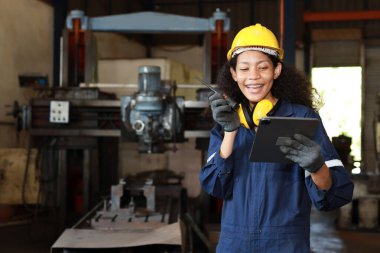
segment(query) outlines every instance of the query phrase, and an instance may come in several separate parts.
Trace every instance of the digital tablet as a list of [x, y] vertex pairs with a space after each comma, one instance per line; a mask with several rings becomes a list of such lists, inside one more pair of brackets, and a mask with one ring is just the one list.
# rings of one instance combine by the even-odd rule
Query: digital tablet
[[317, 126], [320, 120], [313, 118], [279, 117], [263, 117], [260, 121], [251, 151], [250, 156], [250, 162], [265, 162], [288, 163], [292, 162], [286, 158], [280, 151], [279, 147], [284, 140], [288, 138], [291, 138], [297, 133], [301, 134], [311, 139], [314, 137]]

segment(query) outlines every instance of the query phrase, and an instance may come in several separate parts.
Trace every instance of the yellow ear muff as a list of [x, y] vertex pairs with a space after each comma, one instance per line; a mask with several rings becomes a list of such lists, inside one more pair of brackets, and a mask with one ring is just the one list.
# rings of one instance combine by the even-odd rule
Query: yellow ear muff
[[[261, 118], [266, 116], [272, 109], [274, 106], [269, 100], [265, 99], [257, 103], [254, 110], [252, 117], [252, 119], [249, 119], [249, 124], [246, 117], [250, 118], [250, 114], [249, 116], [246, 109], [244, 112], [243, 105], [239, 103], [239, 107], [237, 111], [240, 121], [241, 124], [245, 127], [249, 129], [250, 129], [250, 123], [253, 129], [253, 126], [254, 128], [253, 122], [257, 127]], [[247, 117], [244, 113], [245, 112], [247, 113]]]
[[258, 126], [261, 118], [266, 116], [272, 109], [273, 107], [273, 105], [269, 100], [265, 99], [264, 99], [257, 103], [257, 104], [254, 110], [253, 115], [253, 122], [254, 122], [256, 126]]

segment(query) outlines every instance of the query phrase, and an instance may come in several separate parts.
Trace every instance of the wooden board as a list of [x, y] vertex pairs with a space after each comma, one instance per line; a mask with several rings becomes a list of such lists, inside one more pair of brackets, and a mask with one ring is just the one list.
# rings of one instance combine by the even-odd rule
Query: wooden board
[[[0, 149], [0, 204], [22, 204], [22, 191], [28, 151], [25, 149], [12, 148], [14, 149]], [[37, 203], [37, 198], [39, 187], [39, 182], [36, 170], [36, 164], [37, 150], [33, 148], [30, 153], [27, 180], [25, 186], [25, 202], [29, 204]]]

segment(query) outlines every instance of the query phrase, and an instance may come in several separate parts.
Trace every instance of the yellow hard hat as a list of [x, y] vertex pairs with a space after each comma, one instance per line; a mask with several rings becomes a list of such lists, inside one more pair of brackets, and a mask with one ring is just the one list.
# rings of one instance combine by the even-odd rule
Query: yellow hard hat
[[[275, 36], [272, 31], [271, 31], [265, 27], [258, 23], [258, 24], [246, 27], [240, 30], [233, 40], [231, 47], [227, 54], [227, 60], [231, 60], [233, 54], [237, 49], [241, 48], [254, 47], [258, 47], [257, 50], [262, 51], [266, 53], [270, 53], [273, 51], [277, 54], [278, 58], [282, 61], [283, 57], [283, 49], [280, 48], [277, 40]], [[264, 50], [268, 48], [270, 50]]]

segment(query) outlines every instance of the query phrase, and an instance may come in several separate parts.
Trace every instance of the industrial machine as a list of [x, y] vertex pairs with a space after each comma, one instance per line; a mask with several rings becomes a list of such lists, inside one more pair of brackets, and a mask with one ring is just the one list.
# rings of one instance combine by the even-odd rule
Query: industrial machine
[[[164, 144], [170, 142], [184, 142], [186, 137], [207, 137], [211, 125], [199, 120], [199, 113], [209, 105], [204, 101], [186, 101], [184, 97], [179, 97], [175, 94], [178, 87], [175, 80], [161, 80], [159, 66], [140, 66], [137, 91], [134, 95], [122, 97], [120, 103], [109, 97], [105, 100], [101, 97], [92, 96], [93, 100], [84, 102], [91, 104], [95, 103], [97, 110], [102, 111], [107, 107], [107, 112], [102, 113], [104, 121], [95, 123], [89, 127], [85, 124], [73, 129], [71, 120], [67, 125], [60, 125], [58, 131], [67, 130], [69, 136], [73, 134], [92, 136], [121, 136], [123, 140], [139, 142], [139, 152], [154, 153], [163, 152], [167, 149]], [[227, 43], [226, 33], [229, 29], [230, 22], [225, 13], [217, 9], [211, 18], [199, 18], [152, 12], [146, 12], [90, 18], [85, 16], [83, 12], [78, 10], [71, 11], [66, 20], [66, 28], [63, 32], [61, 75], [59, 89], [71, 90], [83, 94], [83, 91], [75, 91], [82, 84], [96, 83], [96, 45], [92, 32], [102, 32], [168, 34], [198, 34], [203, 35], [204, 47], [204, 80], [209, 83], [215, 76], [224, 59]], [[46, 134], [45, 126], [32, 127], [31, 133], [36, 134], [36, 132]], [[120, 115], [114, 111], [118, 103], [122, 105]], [[69, 107], [75, 106], [77, 102], [73, 102]], [[80, 121], [84, 118], [79, 117], [75, 119]], [[89, 89], [88, 93], [97, 92]], [[58, 133], [54, 129], [54, 134]]]
[[[81, 84], [96, 84], [96, 46], [92, 32], [98, 31], [132, 33], [182, 33], [202, 35], [204, 39], [204, 80], [209, 83], [221, 65], [226, 51], [226, 33], [229, 29], [229, 20], [223, 11], [217, 10], [211, 18], [198, 18], [151, 12], [147, 12], [91, 18], [84, 16], [83, 12], [75, 10], [71, 12], [67, 18], [67, 26], [62, 35], [61, 70], [60, 84], [49, 87], [38, 88], [36, 97], [30, 100], [30, 104], [18, 112], [23, 113], [21, 126], [29, 131], [31, 138], [31, 145], [45, 151], [42, 164], [47, 166], [46, 174], [51, 175], [51, 180], [45, 182], [43, 187], [54, 200], [52, 204], [58, 206], [62, 218], [63, 226], [67, 227], [84, 215], [101, 199], [110, 193], [110, 187], [120, 180], [117, 169], [118, 155], [118, 145], [120, 141], [136, 142], [140, 153], [161, 153], [168, 150], [176, 151], [175, 143], [185, 142], [189, 138], [197, 138], [197, 149], [207, 150], [209, 131], [213, 124], [208, 103], [204, 100], [207, 89], [198, 89], [199, 101], [189, 101], [175, 93], [180, 84], [173, 80], [162, 80], [160, 67], [152, 65], [139, 66], [137, 90], [134, 94], [118, 98], [113, 94], [105, 93], [96, 88], [80, 87]], [[179, 185], [179, 191], [168, 190], [170, 192], [182, 192]], [[160, 187], [156, 186], [156, 194], [160, 191]]]

